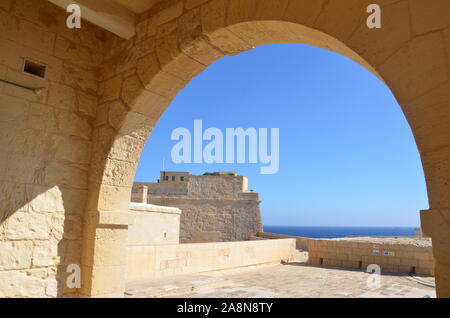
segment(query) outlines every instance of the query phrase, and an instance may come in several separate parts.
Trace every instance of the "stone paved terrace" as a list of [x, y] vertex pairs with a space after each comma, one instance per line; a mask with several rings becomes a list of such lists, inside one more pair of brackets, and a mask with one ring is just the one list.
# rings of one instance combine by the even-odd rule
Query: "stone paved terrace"
[[160, 297], [205, 298], [215, 297], [226, 298], [278, 298], [282, 297], [293, 298], [410, 298], [436, 297], [434, 286], [434, 277], [411, 277], [407, 275], [392, 275], [382, 274], [381, 279], [381, 288], [371, 291], [367, 286], [367, 281], [371, 274], [358, 270], [350, 270], [309, 266], [302, 262], [288, 264], [272, 264], [246, 268], [175, 277], [168, 279], [149, 282], [144, 282], [127, 286], [126, 297], [140, 297], [147, 298]]

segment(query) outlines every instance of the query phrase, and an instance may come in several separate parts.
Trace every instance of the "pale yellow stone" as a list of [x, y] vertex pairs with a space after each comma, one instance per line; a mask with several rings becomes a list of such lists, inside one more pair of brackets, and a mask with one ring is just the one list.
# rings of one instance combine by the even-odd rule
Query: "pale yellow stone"
[[33, 243], [29, 241], [23, 241], [19, 242], [0, 242], [0, 272], [6, 270], [20, 269], [29, 268], [31, 264], [33, 245]]
[[120, 135], [120, 134], [115, 137], [109, 157], [115, 159], [119, 159], [130, 162], [137, 162], [139, 159], [144, 145], [146, 140], [128, 135]]
[[87, 186], [89, 167], [88, 165], [60, 163], [58, 162], [51, 162], [48, 166], [45, 175], [45, 184], [56, 184], [62, 187], [69, 187], [77, 189], [85, 189]]
[[[448, 137], [450, 134], [450, 115], [447, 110], [450, 98], [450, 84], [441, 85], [422, 96], [414, 100], [403, 105], [404, 111], [408, 118], [409, 123], [415, 134], [415, 138], [418, 145], [423, 152], [431, 151], [435, 149], [439, 149], [448, 145]], [[425, 168], [425, 161], [423, 163]], [[429, 174], [427, 178], [431, 177]]]
[[84, 139], [73, 136], [58, 136], [54, 135], [56, 136], [52, 136], [53, 141], [53, 145], [55, 148], [55, 160], [61, 160], [73, 163], [84, 164], [89, 164], [91, 157], [91, 151], [92, 143]]
[[224, 53], [230, 55], [235, 55], [251, 49], [254, 47], [231, 32], [227, 29], [220, 29], [207, 35], [209, 40], [211, 44], [218, 48]]
[[69, 135], [80, 137], [88, 140], [91, 138], [92, 128], [89, 122], [89, 120], [72, 112], [56, 109], [54, 112], [57, 128], [56, 132]]
[[378, 68], [381, 75], [387, 83], [400, 103], [413, 100], [414, 98], [447, 81], [448, 77], [447, 61], [444, 52], [444, 45], [442, 35], [437, 32], [426, 35], [416, 37], [392, 56]]
[[208, 243], [178, 244], [168, 245], [128, 246], [127, 278], [127, 282], [134, 282], [146, 279], [160, 278], [178, 274], [188, 274], [220, 269], [226, 269], [268, 263], [291, 260], [295, 247], [295, 239], [276, 239], [271, 240], [236, 242]]
[[16, 212], [9, 217], [6, 231], [6, 235], [8, 239], [16, 240], [33, 239], [48, 239], [52, 228], [50, 216], [43, 214], [27, 212]]
[[127, 244], [127, 240], [97, 240], [92, 244], [88, 244], [85, 246], [89, 246], [94, 249], [90, 251], [88, 249], [82, 252], [92, 253], [94, 256], [93, 262], [95, 266], [126, 266]]
[[206, 66], [200, 63], [188, 56], [181, 52], [178, 56], [173, 59], [170, 63], [163, 67], [163, 71], [173, 75], [187, 82], [188, 82], [204, 70], [205, 70]]
[[26, 271], [16, 271], [0, 272], [0, 297], [42, 297], [45, 295], [46, 285], [45, 280], [41, 277], [42, 270], [30, 270]]
[[132, 111], [149, 116], [150, 117], [158, 119], [162, 112], [166, 109], [170, 102], [167, 98], [153, 93], [145, 89], [137, 76], [134, 76], [129, 78], [124, 82], [123, 86], [122, 95], [122, 99]]
[[146, 85], [147, 89], [155, 93], [170, 99], [173, 99], [179, 92], [183, 88], [184, 88], [187, 83], [181, 79], [168, 73], [161, 71], [154, 78], [150, 83]]
[[104, 173], [102, 179], [103, 184], [108, 185], [119, 187], [131, 187], [132, 183], [133, 183], [134, 173], [137, 164], [133, 163], [116, 160], [111, 159], [107, 159], [105, 168]]
[[40, 186], [37, 185], [33, 186], [28, 186], [27, 191], [32, 198], [29, 204], [29, 212], [64, 212], [64, 205], [62, 192], [60, 188], [56, 186], [50, 188], [46, 186]]
[[188, 56], [202, 64], [206, 66], [211, 64], [225, 55], [222, 52], [213, 47], [203, 38], [200, 38], [188, 43], [181, 44], [181, 48], [183, 52]]
[[130, 197], [131, 189], [127, 187], [110, 186], [105, 184], [100, 186], [96, 185], [91, 185], [91, 192], [97, 194], [88, 202], [87, 209], [90, 211], [127, 211], [129, 206]]
[[174, 97], [186, 84], [183, 80], [160, 70], [158, 64], [155, 54], [151, 54], [147, 56], [142, 58], [138, 62], [137, 69], [137, 73], [141, 81], [146, 89], [152, 92], [162, 96], [170, 99]]
[[[412, 35], [410, 28], [409, 19], [408, 3], [405, 0], [382, 8], [382, 29], [370, 29], [363, 23], [349, 40], [349, 46], [354, 49], [359, 53], [370, 63], [375, 66], [385, 61], [391, 55], [407, 43], [411, 39]], [[379, 45], [382, 41], [383, 45]]]
[[55, 279], [57, 278], [49, 278], [45, 280], [45, 292], [46, 296], [56, 298], [58, 295], [58, 281]]
[[82, 272], [89, 274], [83, 277], [82, 286], [80, 292], [82, 296], [87, 296], [89, 297], [98, 296], [102, 297], [104, 295], [111, 294], [115, 294], [117, 298], [118, 290], [123, 294], [125, 287], [125, 270], [123, 266], [101, 266], [99, 267], [82, 267]]

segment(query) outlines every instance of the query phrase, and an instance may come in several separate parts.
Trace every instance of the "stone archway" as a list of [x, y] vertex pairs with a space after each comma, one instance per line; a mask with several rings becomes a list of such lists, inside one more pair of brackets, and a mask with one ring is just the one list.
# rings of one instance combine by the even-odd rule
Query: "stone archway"
[[[305, 43], [337, 52], [354, 60], [383, 80], [392, 90], [403, 110], [413, 131], [421, 155], [427, 183], [430, 209], [422, 212], [422, 223], [425, 233], [433, 237], [438, 296], [450, 297], [450, 98], [450, 17], [443, 1], [435, 1], [431, 4], [419, 0], [403, 1], [379, 0], [383, 14], [383, 28], [370, 30], [365, 23], [369, 1], [353, 0], [346, 1], [270, 0], [266, 1], [248, 0], [188, 0], [182, 1], [165, 1], [141, 16], [136, 37], [129, 41], [116, 41], [102, 69], [102, 92], [93, 134], [93, 151], [89, 184], [89, 195], [85, 213], [82, 262], [83, 282], [80, 296], [123, 296], [126, 255], [125, 250], [127, 227], [129, 223], [128, 204], [135, 171], [143, 146], [159, 117], [179, 91], [196, 75], [222, 56], [237, 54], [259, 45], [271, 43]], [[423, 11], [422, 5], [432, 6], [433, 10]]]

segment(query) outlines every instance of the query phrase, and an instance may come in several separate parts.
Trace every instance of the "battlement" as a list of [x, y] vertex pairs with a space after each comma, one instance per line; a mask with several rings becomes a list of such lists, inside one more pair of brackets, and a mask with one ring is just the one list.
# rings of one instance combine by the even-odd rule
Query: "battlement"
[[259, 207], [259, 200], [258, 193], [248, 189], [248, 177], [239, 175], [235, 172], [222, 172], [206, 173], [202, 175], [193, 175], [188, 172], [173, 172], [165, 171], [160, 173], [160, 179], [155, 183], [148, 183], [138, 182], [134, 183], [131, 199], [132, 202], [136, 202], [176, 207], [182, 210], [180, 229], [180, 240], [185, 243], [189, 242], [222, 241], [246, 240], [262, 228]]

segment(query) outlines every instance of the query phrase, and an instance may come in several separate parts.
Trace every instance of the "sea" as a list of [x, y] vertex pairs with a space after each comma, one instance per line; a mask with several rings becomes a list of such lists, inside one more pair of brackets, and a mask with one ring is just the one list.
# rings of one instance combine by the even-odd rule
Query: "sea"
[[264, 232], [280, 234], [313, 238], [338, 238], [350, 236], [414, 236], [417, 229], [417, 227], [343, 227], [307, 226], [272, 226], [267, 225], [263, 226]]

